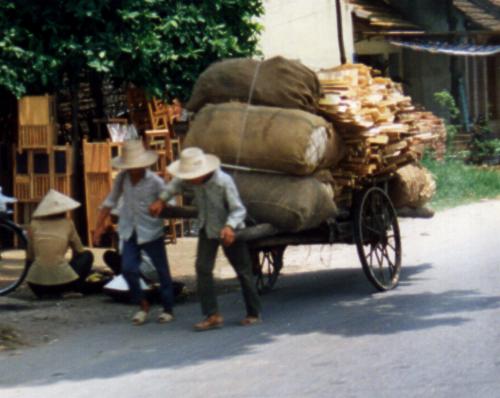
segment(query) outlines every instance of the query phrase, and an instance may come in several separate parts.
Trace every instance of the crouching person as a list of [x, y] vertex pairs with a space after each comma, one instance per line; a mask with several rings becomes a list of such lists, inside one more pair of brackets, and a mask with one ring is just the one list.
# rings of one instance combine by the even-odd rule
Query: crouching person
[[142, 260], [141, 251], [145, 252], [151, 260], [159, 277], [160, 287], [160, 292], [163, 308], [156, 319], [160, 323], [165, 323], [173, 320], [173, 289], [164, 241], [164, 221], [149, 215], [149, 206], [156, 200], [165, 188], [165, 182], [148, 168], [157, 161], [158, 155], [152, 151], [147, 151], [140, 140], [132, 140], [124, 143], [121, 156], [112, 159], [112, 166], [121, 170], [115, 180], [112, 190], [101, 206], [98, 216], [93, 240], [95, 245], [99, 245], [101, 238], [106, 228], [106, 220], [110, 216], [111, 210], [117, 206], [120, 196], [123, 200], [119, 210], [118, 234], [123, 242], [121, 261], [121, 271], [128, 284], [132, 301], [140, 305], [140, 310], [133, 316], [132, 321], [135, 325], [141, 325], [145, 323], [150, 309], [150, 304], [145, 297], [140, 285], [140, 267]]
[[[82, 286], [91, 270], [93, 261], [93, 254], [84, 248], [72, 220], [66, 217], [66, 213], [79, 207], [80, 203], [65, 195], [55, 190], [50, 190], [40, 203], [32, 215], [33, 219], [28, 229], [28, 261], [32, 262], [26, 278], [28, 285], [37, 297], [50, 296], [59, 296], [68, 297], [76, 293], [81, 293]], [[73, 252], [73, 258], [68, 262], [64, 257], [69, 247]]]
[[241, 321], [241, 325], [250, 325], [260, 322], [260, 300], [253, 279], [252, 268], [250, 256], [246, 243], [235, 241], [235, 229], [244, 227], [244, 220], [246, 216], [246, 210], [240, 199], [238, 191], [232, 177], [220, 170], [220, 161], [216, 156], [205, 154], [198, 148], [186, 148], [181, 152], [180, 159], [169, 165], [167, 169], [175, 178], [167, 184], [166, 188], [161, 195], [161, 199], [151, 205], [150, 210], [153, 215], [158, 216], [165, 207], [168, 200], [173, 196], [181, 193], [188, 186], [195, 192], [195, 204], [198, 209], [199, 233], [196, 262], [197, 288], [201, 303], [202, 312], [206, 319], [194, 325], [196, 330], [201, 331], [216, 328], [223, 325], [223, 318], [219, 312], [214, 286], [213, 273], [217, 251], [221, 242], [225, 254], [236, 272], [241, 286], [246, 308], [246, 317]]

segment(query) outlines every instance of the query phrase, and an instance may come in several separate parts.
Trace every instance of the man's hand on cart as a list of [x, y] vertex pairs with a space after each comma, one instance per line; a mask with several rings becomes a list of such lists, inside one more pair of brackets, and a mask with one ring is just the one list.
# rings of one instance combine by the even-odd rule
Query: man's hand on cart
[[149, 211], [152, 216], [157, 217], [159, 216], [161, 212], [165, 209], [166, 205], [164, 201], [160, 199], [158, 199], [152, 203], [149, 208]]
[[235, 239], [235, 233], [232, 227], [228, 226], [224, 226], [226, 227], [223, 227], [220, 233], [220, 238], [222, 242], [223, 245], [227, 247], [232, 245], [234, 243]]

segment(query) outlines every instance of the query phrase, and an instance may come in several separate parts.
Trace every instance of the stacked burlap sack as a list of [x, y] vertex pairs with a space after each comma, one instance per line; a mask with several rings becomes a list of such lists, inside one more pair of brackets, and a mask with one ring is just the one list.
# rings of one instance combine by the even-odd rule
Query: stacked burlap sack
[[186, 109], [197, 112], [208, 103], [216, 104], [234, 101], [253, 104], [293, 109], [300, 109], [314, 113], [316, 111], [321, 92], [319, 80], [314, 72], [297, 61], [289, 60], [282, 57], [274, 57], [264, 61], [260, 61], [246, 58], [230, 59], [214, 63], [203, 72], [195, 84], [191, 97], [186, 105]]
[[266, 60], [236, 59], [215, 63], [204, 71], [195, 85], [192, 96], [186, 107], [196, 113], [184, 143], [184, 147], [197, 146], [207, 152], [219, 156], [233, 176], [250, 217], [255, 223], [270, 223], [280, 229], [293, 232], [315, 227], [328, 218], [337, 214], [330, 182], [331, 175], [328, 171], [338, 163], [343, 153], [343, 144], [330, 123], [314, 114], [320, 95], [319, 83], [316, 74], [298, 62], [279, 57]]
[[397, 170], [395, 177], [390, 181], [388, 193], [393, 203], [396, 208], [402, 208], [406, 207], [415, 209], [424, 207], [432, 198], [436, 191], [436, 184], [433, 176], [428, 170], [418, 163], [414, 163], [405, 166]]

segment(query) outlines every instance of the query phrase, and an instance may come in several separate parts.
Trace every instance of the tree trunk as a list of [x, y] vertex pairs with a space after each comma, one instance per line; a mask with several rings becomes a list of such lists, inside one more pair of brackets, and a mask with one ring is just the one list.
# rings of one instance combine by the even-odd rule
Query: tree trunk
[[[95, 110], [94, 117], [98, 119], [102, 119], [105, 117], [104, 110], [104, 100], [102, 86], [103, 83], [102, 78], [98, 73], [94, 72], [90, 72], [89, 80], [90, 84], [90, 90], [95, 106]], [[103, 139], [102, 135], [101, 126], [97, 126], [96, 136], [90, 138], [95, 138], [99, 141]], [[89, 126], [94, 125], [93, 121], [89, 119]], [[90, 131], [94, 132], [93, 130]]]
[[[75, 72], [68, 75], [71, 100], [71, 141], [73, 153], [73, 171], [72, 186], [73, 198], [83, 203], [84, 203], [83, 169], [82, 158], [82, 141], [80, 136], [79, 121], [79, 101], [80, 83], [79, 74]], [[80, 236], [87, 236], [85, 229], [85, 215], [83, 210], [86, 206], [82, 206], [75, 210], [73, 217], [75, 224]]]

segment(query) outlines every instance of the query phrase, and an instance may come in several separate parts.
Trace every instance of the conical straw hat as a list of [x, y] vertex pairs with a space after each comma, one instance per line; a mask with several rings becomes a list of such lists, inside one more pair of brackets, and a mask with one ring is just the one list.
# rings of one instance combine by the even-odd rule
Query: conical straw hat
[[141, 140], [131, 140], [125, 142], [122, 148], [122, 155], [112, 159], [111, 164], [114, 168], [121, 169], [128, 169], [141, 168], [150, 166], [156, 162], [158, 158], [158, 153], [145, 149]]
[[42, 217], [63, 213], [80, 207], [80, 203], [65, 195], [55, 190], [51, 189], [45, 196], [35, 210], [32, 216], [33, 218]]

